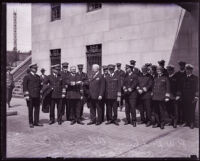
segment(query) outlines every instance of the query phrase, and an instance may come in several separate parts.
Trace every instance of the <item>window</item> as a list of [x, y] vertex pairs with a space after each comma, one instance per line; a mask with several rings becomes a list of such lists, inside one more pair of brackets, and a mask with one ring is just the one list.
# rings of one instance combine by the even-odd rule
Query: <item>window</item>
[[52, 65], [61, 64], [61, 49], [52, 49], [51, 51], [50, 49], [50, 53], [51, 67]]
[[51, 21], [59, 20], [61, 17], [61, 4], [59, 3], [52, 3], [51, 6]]
[[102, 6], [102, 4], [100, 3], [88, 3], [87, 6], [87, 11], [90, 12], [101, 8]]
[[100, 44], [93, 44], [95, 45], [90, 45], [86, 46], [86, 50], [87, 62], [87, 74], [90, 76], [92, 72], [92, 65], [94, 64], [98, 64], [101, 68], [102, 62], [102, 45]]

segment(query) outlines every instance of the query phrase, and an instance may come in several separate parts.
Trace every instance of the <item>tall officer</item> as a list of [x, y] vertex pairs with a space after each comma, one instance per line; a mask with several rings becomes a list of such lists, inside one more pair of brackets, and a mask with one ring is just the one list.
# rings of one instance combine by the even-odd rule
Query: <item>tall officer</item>
[[9, 72], [11, 72], [11, 67], [7, 67], [6, 80], [7, 93], [6, 91], [7, 96], [6, 100], [9, 108], [10, 107], [11, 107], [10, 103], [12, 96], [12, 92], [14, 88], [14, 84], [13, 75]]
[[117, 112], [118, 102], [122, 101], [121, 100], [121, 83], [119, 78], [118, 80], [118, 76], [115, 72], [114, 74], [115, 66], [115, 65], [110, 64], [109, 66], [108, 64], [109, 74], [105, 79], [106, 81], [106, 86], [105, 95], [107, 108], [108, 116], [107, 123], [105, 124], [109, 124], [114, 123], [115, 125], [119, 125], [119, 123], [117, 121]]
[[[66, 110], [66, 120], [69, 121], [70, 121], [71, 117], [70, 119], [70, 111], [68, 99], [66, 97], [62, 99], [62, 112], [63, 116]], [[68, 72], [68, 67], [69, 63], [68, 62], [64, 62], [63, 61], [62, 66], [61, 76], [64, 82], [66, 82], [70, 74], [69, 70]], [[67, 86], [65, 87], [66, 89], [67, 91]]]
[[[91, 121], [87, 124], [89, 125], [93, 124], [100, 125], [102, 122], [102, 100], [105, 90], [105, 82], [103, 76], [100, 72], [100, 68], [99, 65], [95, 64], [93, 64], [92, 69], [93, 72], [92, 77], [93, 78], [89, 79], [89, 92], [91, 99], [90, 116]], [[97, 118], [96, 115], [96, 110], [97, 112]]]
[[[29, 66], [30, 68], [30, 73], [26, 76], [25, 77], [23, 81], [23, 86], [24, 96], [27, 101], [29, 104], [27, 102], [28, 108], [29, 124], [30, 128], [33, 128], [35, 126], [43, 126], [43, 125], [39, 123], [39, 119], [40, 103], [40, 99], [41, 83], [40, 76], [36, 74], [37, 72], [38, 67], [37, 64], [34, 63]], [[34, 110], [34, 121], [33, 118], [33, 108]]]
[[177, 127], [178, 115], [178, 102], [180, 99], [181, 92], [180, 91], [180, 85], [178, 84], [177, 75], [175, 73], [175, 67], [173, 65], [169, 65], [166, 67], [168, 72], [169, 77], [170, 89], [170, 100], [167, 104], [167, 109], [170, 119], [171, 117], [173, 127], [175, 128]]
[[69, 101], [70, 112], [72, 117], [71, 125], [75, 124], [76, 123], [83, 125], [84, 124], [81, 120], [80, 115], [81, 117], [81, 105], [82, 107], [81, 101], [83, 101], [83, 88], [82, 83], [83, 85], [82, 78], [76, 72], [76, 67], [74, 66], [73, 65], [70, 69], [70, 74], [66, 82], [65, 83], [68, 87], [66, 95], [66, 97]]
[[133, 74], [135, 74], [139, 76], [141, 73], [139, 69], [135, 67], [136, 63], [136, 61], [134, 60], [130, 60], [130, 65], [132, 66], [132, 70]]
[[156, 102], [155, 103], [153, 107], [154, 125], [151, 127], [155, 128], [159, 126], [160, 124], [160, 128], [163, 129], [164, 129], [165, 118], [166, 106], [166, 102], [170, 101], [169, 100], [170, 94], [170, 86], [168, 77], [165, 75], [164, 74], [164, 68], [160, 66], [157, 68], [158, 78], [157, 76], [154, 80], [154, 83], [152, 93], [152, 100]]
[[40, 80], [41, 78], [41, 84], [43, 87], [44, 82], [47, 78], [47, 75], [45, 75], [45, 69], [43, 67], [41, 70]]
[[[102, 120], [104, 123], [105, 111], [105, 105], [106, 107], [106, 120], [108, 120], [108, 116], [109, 118], [108, 113], [108, 109], [106, 105], [106, 104], [105, 91], [102, 99]], [[108, 66], [104, 65], [103, 67], [102, 65], [103, 70], [103, 74], [104, 82], [106, 78], [109, 74], [108, 70]]]
[[115, 73], [120, 81], [121, 85], [121, 102], [119, 102], [120, 104], [119, 103], [120, 111], [122, 111], [123, 105], [124, 95], [122, 87], [123, 85], [124, 79], [126, 74], [124, 73], [126, 72], [121, 69], [121, 63], [116, 63], [117, 69], [115, 72]]
[[[153, 83], [153, 79], [151, 75], [148, 72], [148, 67], [144, 65], [142, 68], [142, 73], [139, 77], [138, 79], [139, 83], [137, 87], [137, 89], [139, 96], [139, 101], [142, 105], [140, 112], [141, 118], [142, 123], [146, 123], [146, 125], [147, 127], [151, 125], [152, 122], [151, 117], [151, 95]], [[145, 115], [146, 112], [146, 117]]]
[[158, 60], [158, 65], [163, 68], [163, 74], [167, 76], [168, 76], [168, 73], [166, 68], [165, 67], [165, 60], [160, 60], [159, 62]]
[[198, 78], [197, 76], [193, 74], [193, 65], [189, 64], [186, 64], [185, 68], [186, 70], [186, 77], [184, 77], [183, 82], [182, 97], [184, 108], [184, 112], [186, 120], [186, 122], [185, 126], [189, 125], [192, 130], [194, 128], [195, 116], [195, 111], [196, 103], [198, 100]]
[[157, 66], [156, 65], [152, 65], [150, 68], [150, 73], [154, 80], [156, 78], [158, 74], [157, 73]]
[[[180, 69], [179, 67], [179, 71], [177, 71], [175, 75], [176, 75], [177, 79], [177, 84], [179, 84], [180, 88], [181, 91], [183, 88], [183, 81], [186, 76], [185, 66], [186, 62], [180, 61], [178, 62]], [[183, 117], [187, 115], [182, 112], [184, 112], [183, 108], [184, 104], [183, 106], [183, 100], [181, 99], [179, 99], [178, 104], [178, 123], [181, 125], [186, 122], [185, 118]]]
[[[129, 65], [126, 65], [126, 68], [127, 74], [126, 74], [123, 86], [123, 90], [125, 95], [125, 109], [126, 119], [125, 125], [132, 123], [133, 127], [136, 127], [136, 108], [137, 96], [137, 92], [136, 88], [138, 85], [138, 75], [134, 74], [132, 70], [133, 66]], [[130, 113], [131, 115], [132, 118], [130, 118]]]
[[57, 105], [57, 120], [59, 125], [63, 124], [62, 123], [62, 98], [66, 97], [65, 96], [66, 90], [64, 86], [64, 82], [59, 72], [60, 70], [60, 65], [59, 64], [51, 66], [52, 68], [52, 74], [48, 76], [44, 83], [45, 84], [49, 84], [50, 87], [52, 91], [51, 96], [50, 116], [50, 118], [49, 124], [51, 124], [55, 123], [55, 105]]
[[88, 84], [88, 79], [87, 74], [83, 72], [83, 64], [79, 64], [77, 65], [78, 69], [77, 76], [78, 78], [81, 82], [80, 86], [81, 85], [82, 92], [81, 90], [83, 96], [83, 100], [81, 100], [81, 109], [80, 116], [82, 120], [83, 118], [83, 114], [84, 104], [86, 101], [86, 87]]

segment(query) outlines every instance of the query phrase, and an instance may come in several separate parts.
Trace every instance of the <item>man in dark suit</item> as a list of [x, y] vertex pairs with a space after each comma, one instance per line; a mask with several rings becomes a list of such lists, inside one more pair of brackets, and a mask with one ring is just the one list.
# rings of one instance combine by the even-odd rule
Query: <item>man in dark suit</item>
[[114, 123], [115, 125], [119, 125], [119, 123], [117, 121], [117, 112], [118, 102], [122, 101], [121, 100], [121, 83], [119, 78], [118, 80], [118, 76], [115, 72], [114, 74], [115, 65], [110, 64], [109, 66], [108, 64], [109, 74], [105, 79], [106, 83], [105, 97], [106, 99], [106, 104], [108, 115], [107, 123], [105, 124], [109, 124]]
[[115, 76], [116, 74], [121, 84], [121, 102], [119, 102], [120, 111], [122, 111], [123, 105], [124, 96], [123, 89], [122, 88], [124, 79], [126, 74], [125, 71], [124, 72], [121, 68], [121, 63], [116, 63], [117, 69], [115, 72]]
[[[70, 121], [71, 117], [70, 119], [70, 113], [69, 102], [67, 98], [66, 97], [62, 99], [62, 115], [64, 115], [66, 109], [66, 120], [69, 121]], [[62, 62], [62, 71], [60, 73], [62, 78], [64, 82], [66, 82], [70, 74], [69, 70], [68, 72], [68, 67], [69, 63], [68, 62], [64, 62], [63, 64]], [[67, 91], [67, 88], [66, 89]]]
[[157, 73], [157, 66], [156, 65], [152, 65], [150, 68], [150, 73], [154, 80], [156, 78], [158, 74]]
[[43, 86], [45, 79], [47, 79], [47, 75], [45, 75], [45, 69], [43, 67], [41, 70], [40, 80], [41, 78], [41, 85]]
[[[106, 100], [105, 95], [105, 91], [102, 99], [102, 120], [104, 123], [105, 112]], [[103, 76], [105, 82], [106, 77], [109, 75], [108, 66], [104, 65], [103, 67], [102, 65], [103, 71]], [[108, 121], [108, 110], [107, 112], [108, 108], [106, 106], [106, 118]]]
[[11, 67], [7, 67], [6, 80], [6, 85], [7, 89], [6, 87], [7, 91], [6, 94], [7, 94], [6, 101], [8, 105], [8, 107], [11, 107], [10, 103], [12, 96], [12, 92], [14, 88], [14, 84], [13, 75], [9, 72], [11, 72]]
[[[30, 69], [30, 73], [26, 76], [25, 77], [23, 81], [23, 86], [24, 96], [27, 101], [28, 102], [29, 102], [28, 106], [29, 120], [29, 124], [30, 128], [33, 128], [35, 126], [43, 126], [43, 125], [39, 123], [39, 119], [40, 103], [40, 99], [41, 83], [40, 76], [36, 74], [37, 72], [38, 67], [37, 64], [34, 63], [29, 66]], [[33, 118], [33, 108], [34, 110], [34, 121]]]
[[135, 67], [136, 63], [136, 61], [134, 60], [130, 60], [130, 65], [132, 66], [132, 70], [133, 74], [135, 74], [139, 76], [141, 73], [139, 69]]
[[181, 94], [180, 89], [180, 84], [178, 84], [177, 74], [176, 76], [175, 71], [175, 67], [173, 65], [169, 65], [166, 67], [168, 72], [169, 77], [170, 89], [170, 97], [169, 97], [170, 99], [168, 103], [167, 104], [167, 110], [170, 118], [172, 122], [171, 123], [175, 129], [177, 127], [178, 115], [178, 102], [180, 99]]
[[[151, 95], [153, 83], [153, 79], [151, 75], [148, 72], [148, 68], [147, 66], [143, 66], [142, 69], [142, 73], [139, 77], [138, 79], [139, 85], [138, 83], [137, 89], [139, 97], [139, 102], [142, 104], [140, 112], [141, 118], [142, 123], [146, 123], [146, 125], [147, 127], [151, 125], [152, 122], [151, 117]], [[146, 117], [145, 115], [146, 112]]]
[[60, 69], [60, 65], [58, 64], [56, 65], [51, 66], [52, 68], [52, 74], [48, 76], [44, 83], [45, 84], [49, 84], [50, 87], [52, 91], [51, 96], [50, 116], [50, 118], [49, 124], [51, 124], [55, 123], [55, 105], [57, 105], [57, 120], [59, 125], [63, 124], [62, 123], [62, 98], [64, 98], [66, 93], [66, 89], [65, 89], [63, 80], [60, 74], [59, 73]]
[[[186, 62], [180, 61], [178, 63], [180, 68], [179, 71], [178, 70], [175, 74], [177, 78], [177, 84], [179, 84], [181, 91], [183, 88], [183, 81], [186, 76], [185, 66]], [[183, 111], [184, 104], [183, 106], [183, 101], [184, 100], [180, 99], [178, 101], [178, 123], [181, 125], [186, 122], [185, 118], [186, 114], [184, 114], [184, 109]]]
[[195, 116], [195, 111], [196, 103], [198, 100], [198, 78], [197, 76], [193, 74], [193, 65], [189, 64], [186, 64], [185, 68], [186, 70], [186, 77], [184, 77], [183, 81], [182, 98], [184, 107], [184, 111], [186, 122], [185, 126], [190, 126], [191, 130], [192, 129], [194, 128]]
[[[125, 97], [125, 109], [126, 119], [125, 125], [132, 123], [133, 127], [136, 127], [136, 110], [137, 96], [137, 92], [136, 88], [138, 85], [138, 75], [133, 73], [132, 66], [133, 65], [126, 65], [126, 68], [127, 74], [126, 74], [123, 86], [124, 95]], [[130, 118], [130, 113], [131, 115], [132, 118]]]
[[[99, 65], [95, 64], [93, 64], [92, 69], [93, 72], [92, 77], [93, 78], [89, 79], [89, 92], [91, 99], [90, 116], [91, 121], [87, 124], [89, 125], [93, 124], [100, 125], [102, 122], [102, 100], [105, 90], [105, 82], [103, 76], [100, 72], [100, 68]], [[97, 118], [96, 115], [96, 110], [97, 112]]]
[[155, 102], [152, 111], [153, 109], [153, 123], [154, 123], [152, 127], [155, 128], [159, 126], [160, 124], [160, 128], [163, 129], [164, 129], [165, 118], [166, 108], [166, 102], [170, 101], [169, 100], [170, 94], [170, 85], [168, 77], [165, 75], [164, 74], [164, 68], [160, 66], [157, 68], [158, 78], [157, 76], [154, 80], [154, 83], [152, 93], [152, 100]]
[[167, 76], [168, 76], [168, 73], [166, 68], [165, 67], [165, 60], [160, 60], [159, 62], [158, 60], [158, 65], [163, 68], [163, 74]]
[[86, 92], [87, 88], [86, 90], [87, 87], [86, 87], [88, 84], [88, 78], [86, 73], [84, 72], [83, 71], [83, 64], [79, 64], [77, 65], [78, 69], [77, 76], [78, 78], [77, 79], [81, 81], [81, 85], [80, 83], [81, 89], [83, 91], [81, 91], [83, 98], [81, 101], [81, 107], [80, 107], [81, 109], [80, 114], [80, 118], [83, 119], [84, 119], [83, 116], [84, 105], [86, 101], [86, 94], [87, 90]]
[[76, 123], [83, 125], [84, 124], [81, 120], [81, 101], [83, 101], [83, 86], [82, 78], [76, 72], [76, 67], [74, 66], [73, 65], [70, 69], [70, 74], [66, 82], [64, 84], [68, 86], [67, 90], [66, 97], [69, 101], [70, 112], [72, 117], [71, 125], [75, 124]]

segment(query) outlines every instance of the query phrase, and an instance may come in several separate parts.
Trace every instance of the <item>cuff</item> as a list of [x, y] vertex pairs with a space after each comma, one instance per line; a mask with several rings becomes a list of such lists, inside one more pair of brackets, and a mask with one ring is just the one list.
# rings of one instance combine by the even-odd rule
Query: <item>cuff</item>
[[24, 96], [29, 96], [29, 92], [27, 91], [25, 91], [24, 94]]
[[167, 93], [166, 92], [165, 97], [170, 97], [170, 95], [171, 94]]
[[66, 89], [64, 87], [62, 90], [62, 94], [65, 94], [66, 93]]
[[138, 85], [136, 89], [139, 90], [140, 88]]
[[121, 92], [117, 92], [117, 96], [120, 97], [121, 97]]
[[147, 92], [147, 88], [145, 87], [143, 87], [143, 91]]

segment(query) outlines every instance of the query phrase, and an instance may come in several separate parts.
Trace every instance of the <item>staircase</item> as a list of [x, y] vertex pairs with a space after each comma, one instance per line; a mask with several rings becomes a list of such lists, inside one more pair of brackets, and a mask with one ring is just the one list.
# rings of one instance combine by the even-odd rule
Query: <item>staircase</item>
[[23, 96], [23, 84], [22, 86], [24, 76], [26, 75], [27, 69], [28, 69], [30, 64], [31, 64], [31, 56], [28, 57], [15, 68], [11, 71], [11, 73], [13, 76], [14, 81], [15, 85], [15, 89], [14, 87], [13, 92], [12, 94], [14, 98], [15, 97], [22, 98]]

